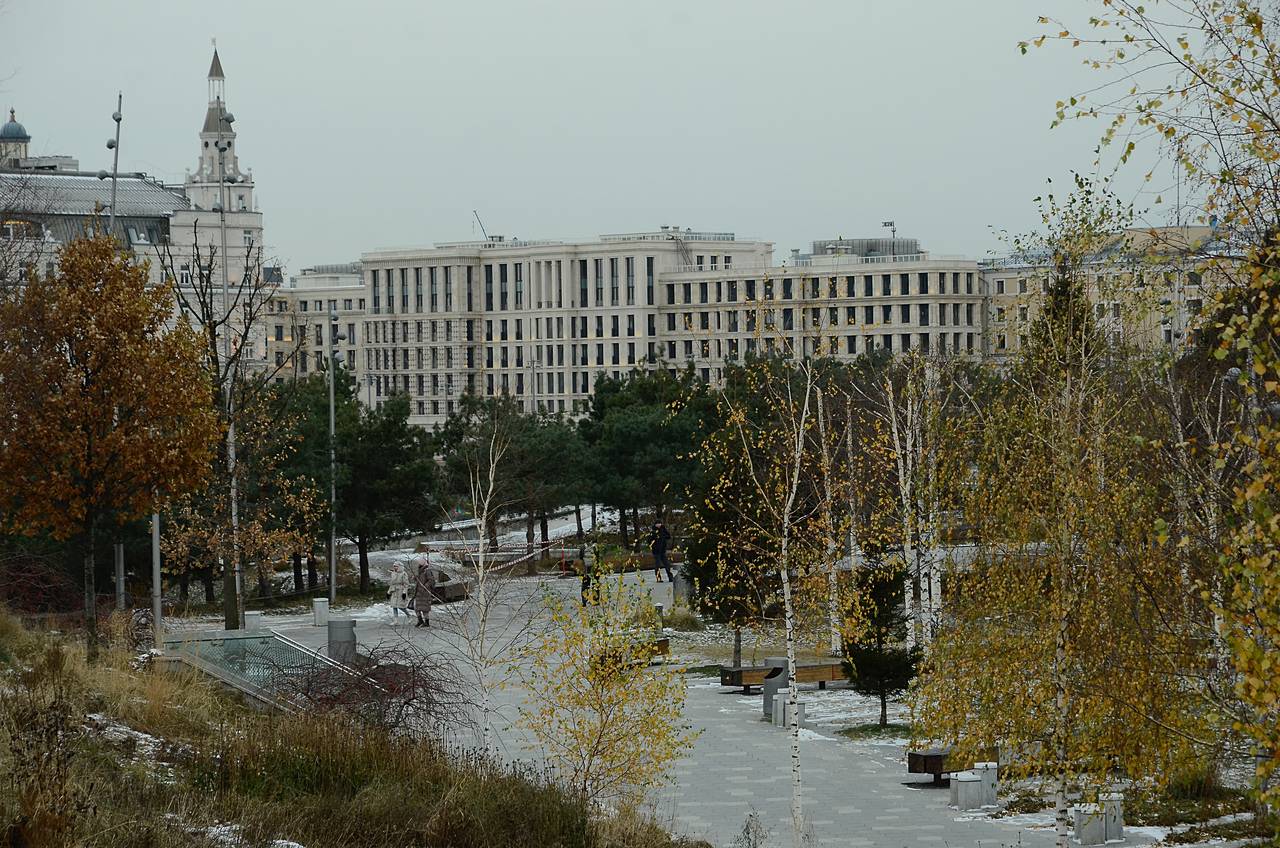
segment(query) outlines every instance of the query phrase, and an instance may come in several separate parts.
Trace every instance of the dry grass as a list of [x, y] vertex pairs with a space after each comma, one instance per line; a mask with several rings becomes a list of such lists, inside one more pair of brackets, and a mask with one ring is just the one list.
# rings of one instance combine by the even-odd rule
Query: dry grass
[[[209, 828], [233, 822], [249, 846], [268, 845], [275, 840], [291, 840], [311, 848], [375, 848], [406, 845], [475, 848], [554, 845], [569, 848], [670, 848], [677, 843], [662, 829], [641, 817], [598, 817], [579, 799], [565, 794], [544, 775], [516, 771], [479, 757], [446, 755], [434, 740], [394, 735], [334, 718], [296, 717], [255, 712], [229, 699], [192, 672], [161, 672], [112, 646], [97, 666], [87, 667], [80, 646], [55, 636], [30, 634], [0, 612], [0, 814], [0, 845], [176, 848], [210, 845]], [[102, 733], [101, 724], [115, 722], [162, 740], [161, 745], [118, 728], [114, 734]]]

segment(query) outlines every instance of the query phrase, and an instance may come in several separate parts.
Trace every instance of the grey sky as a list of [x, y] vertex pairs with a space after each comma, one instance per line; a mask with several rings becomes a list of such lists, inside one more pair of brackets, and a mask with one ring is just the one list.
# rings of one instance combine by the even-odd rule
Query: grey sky
[[1090, 4], [1057, 0], [850, 0], [827, 2], [740, 0], [516, 2], [188, 2], [0, 0], [0, 106], [15, 106], [37, 153], [77, 155], [86, 170], [111, 166], [105, 146], [117, 88], [125, 95], [121, 166], [177, 182], [197, 162], [197, 133], [205, 110], [211, 36], [217, 36], [243, 166], [253, 168], [269, 243], [291, 273], [311, 264], [356, 259], [362, 250], [471, 238], [477, 208], [490, 232], [529, 238], [575, 238], [675, 224], [774, 240], [778, 257], [816, 237], [877, 235], [886, 219], [936, 253], [978, 255], [996, 246], [988, 226], [1024, 231], [1037, 223], [1033, 197], [1072, 168], [1088, 169], [1101, 127], [1094, 123], [1049, 130], [1054, 100], [1100, 79], [1066, 49], [1019, 55], [1015, 42], [1045, 29], [1035, 23], [1047, 5], [1083, 18]]

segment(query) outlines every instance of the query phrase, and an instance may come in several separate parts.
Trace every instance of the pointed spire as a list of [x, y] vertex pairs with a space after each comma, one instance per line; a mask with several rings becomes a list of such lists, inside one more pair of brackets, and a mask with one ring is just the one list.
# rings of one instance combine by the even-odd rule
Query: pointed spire
[[208, 74], [208, 79], [213, 80], [221, 80], [225, 79], [217, 50], [215, 46], [211, 65]]

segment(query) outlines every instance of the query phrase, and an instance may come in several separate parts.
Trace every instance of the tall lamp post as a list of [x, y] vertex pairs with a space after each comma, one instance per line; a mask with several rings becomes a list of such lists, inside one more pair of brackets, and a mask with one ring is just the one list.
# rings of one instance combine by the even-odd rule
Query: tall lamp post
[[[227, 466], [230, 482], [231, 565], [224, 568], [224, 618], [227, 629], [240, 629], [243, 625], [242, 581], [239, 551], [238, 484], [236, 473], [236, 445], [233, 385], [235, 374], [230, 365], [232, 357], [232, 313], [230, 293], [226, 227], [227, 201], [226, 189], [228, 180], [225, 170], [225, 154], [231, 147], [226, 137], [235, 119], [219, 101], [218, 139], [214, 142], [218, 152], [219, 184], [218, 206], [222, 273], [222, 304], [225, 315], [224, 321], [223, 356], [228, 369], [224, 383], [224, 399], [228, 418], [227, 441]], [[228, 581], [225, 574], [233, 574], [233, 579]], [[227, 600], [226, 595], [232, 595], [232, 600]]]
[[336, 601], [336, 437], [335, 414], [335, 387], [338, 367], [344, 359], [342, 353], [334, 349], [335, 342], [347, 340], [347, 335], [338, 330], [338, 316], [335, 310], [329, 312], [329, 325], [326, 336], [329, 401], [329, 479], [330, 484], [329, 511], [330, 536], [329, 543], [329, 599], [331, 607]]

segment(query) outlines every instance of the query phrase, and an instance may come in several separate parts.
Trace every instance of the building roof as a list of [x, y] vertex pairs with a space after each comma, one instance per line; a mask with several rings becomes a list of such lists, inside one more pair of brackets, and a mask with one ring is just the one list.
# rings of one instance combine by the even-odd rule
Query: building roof
[[[10, 208], [5, 211], [43, 216], [56, 215], [80, 216], [93, 214], [111, 205], [111, 179], [98, 179], [98, 174], [85, 172], [42, 172], [19, 170], [0, 171], [0, 196]], [[120, 174], [117, 180], [117, 217], [167, 217], [177, 210], [190, 208], [189, 200], [180, 191], [169, 188], [141, 174]]]
[[208, 79], [225, 79], [217, 50], [215, 48], [210, 68], [208, 74]]
[[31, 139], [24, 126], [16, 121], [15, 109], [10, 108], [9, 121], [0, 128], [0, 140], [12, 142], [29, 142]]

